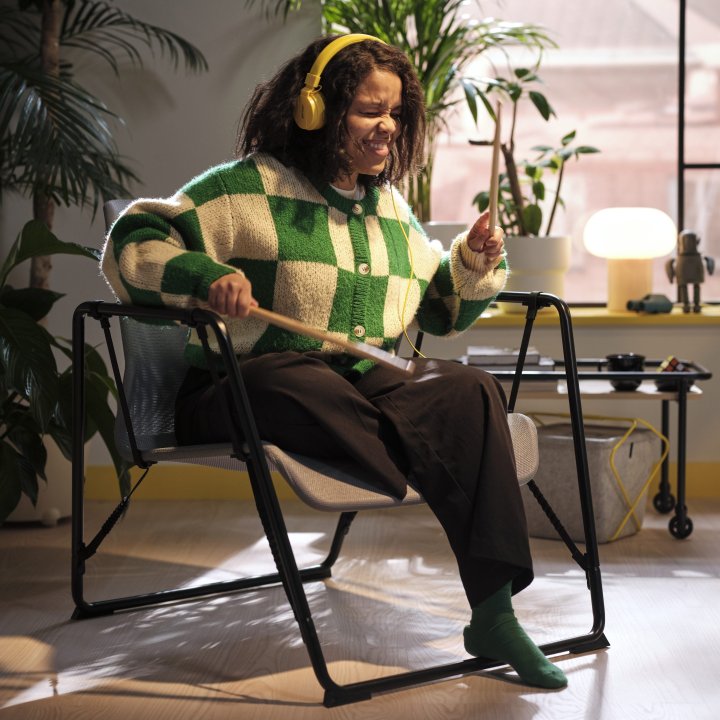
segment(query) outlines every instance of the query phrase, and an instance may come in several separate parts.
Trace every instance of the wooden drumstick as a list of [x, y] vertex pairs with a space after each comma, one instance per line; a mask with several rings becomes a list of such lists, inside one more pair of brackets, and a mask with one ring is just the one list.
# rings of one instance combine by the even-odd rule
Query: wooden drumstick
[[491, 166], [491, 170], [489, 196], [489, 210], [488, 229], [491, 237], [493, 234], [498, 221], [498, 209], [499, 173], [499, 160], [501, 140], [501, 103], [498, 102], [495, 110], [496, 119]]
[[258, 307], [250, 307], [250, 315], [278, 327], [325, 342], [331, 343], [342, 348], [347, 353], [363, 359], [369, 359], [386, 366], [396, 369], [409, 375], [414, 373], [415, 365], [411, 360], [400, 358], [380, 348], [361, 342], [352, 342], [332, 335], [301, 322], [283, 315]]

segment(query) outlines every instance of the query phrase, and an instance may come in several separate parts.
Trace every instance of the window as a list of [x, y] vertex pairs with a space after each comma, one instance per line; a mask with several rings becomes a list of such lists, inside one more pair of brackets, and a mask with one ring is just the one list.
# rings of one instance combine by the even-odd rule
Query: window
[[[658, 207], [677, 220], [678, 72], [678, 34], [679, 0], [547, 0], [541, 4], [517, 0], [481, 2], [482, 15], [541, 24], [548, 29], [560, 48], [548, 51], [538, 72], [557, 117], [545, 123], [529, 102], [520, 112], [516, 134], [516, 159], [533, 158], [532, 145], [558, 145], [561, 137], [575, 128], [579, 144], [596, 145], [602, 152], [567, 164], [562, 192], [566, 207], [555, 220], [553, 233], [567, 233], [573, 237], [573, 263], [566, 281], [566, 298], [570, 301], [603, 302], [606, 297], [606, 262], [587, 253], [582, 244], [582, 230], [588, 215], [602, 207], [640, 205]], [[685, 161], [689, 163], [720, 163], [720, 4], [715, 0], [687, 0]], [[435, 162], [433, 197], [433, 219], [472, 222], [477, 215], [470, 202], [476, 193], [489, 184], [490, 149], [468, 144], [468, 138], [491, 139], [492, 123], [484, 118], [476, 128], [464, 104], [460, 104], [438, 145]], [[695, 230], [701, 237], [700, 252], [720, 262], [720, 170], [688, 170], [685, 174], [685, 228]], [[676, 285], [671, 285], [664, 269], [669, 257], [656, 259], [654, 291], [676, 300]], [[702, 300], [720, 300], [720, 267], [712, 278], [706, 273]], [[479, 76], [492, 74], [487, 58], [480, 58], [472, 73]], [[468, 21], [481, 16], [475, 3], [468, 3]]]

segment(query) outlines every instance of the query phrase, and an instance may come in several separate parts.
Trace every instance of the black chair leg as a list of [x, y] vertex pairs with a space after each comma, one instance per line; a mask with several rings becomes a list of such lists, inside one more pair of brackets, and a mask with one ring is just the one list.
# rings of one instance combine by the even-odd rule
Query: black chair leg
[[[580, 559], [575, 552], [574, 557], [585, 570], [593, 614], [593, 627], [587, 636], [541, 647], [545, 653], [563, 650], [577, 653], [576, 647], [592, 649], [609, 645], [603, 633], [605, 622], [605, 612], [600, 569], [598, 545], [593, 510], [586, 445], [573, 333], [569, 309], [566, 303], [556, 296], [545, 293], [529, 293], [503, 292], [497, 297], [499, 301], [520, 302], [528, 307], [527, 321], [523, 338], [523, 347], [527, 346], [536, 310], [541, 307], [553, 306], [558, 315], [562, 346], [570, 416], [573, 437], [580, 503], [585, 539], [585, 554]], [[516, 378], [512, 388], [510, 404], [514, 405], [520, 378]]]
[[344, 512], [340, 515], [330, 549], [327, 556], [320, 566], [328, 569], [328, 577], [331, 569], [338, 557], [345, 538], [349, 531], [351, 525], [358, 512]]

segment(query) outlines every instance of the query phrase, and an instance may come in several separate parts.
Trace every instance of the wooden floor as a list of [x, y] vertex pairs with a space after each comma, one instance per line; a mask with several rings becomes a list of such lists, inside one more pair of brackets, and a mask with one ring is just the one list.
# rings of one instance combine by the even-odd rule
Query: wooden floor
[[[713, 720], [720, 717], [720, 587], [718, 555], [720, 500], [695, 501], [690, 510], [696, 530], [687, 541], [674, 540], [667, 531], [667, 517], [648, 512], [642, 532], [601, 548], [609, 650], [556, 659], [569, 678], [569, 687], [561, 691], [539, 691], [488, 673], [385, 694], [355, 705], [326, 709], [283, 592], [278, 588], [73, 622], [69, 582], [69, 523], [53, 528], [6, 526], [0, 529], [0, 720], [19, 718], [197, 720], [233, 718], [339, 718], [435, 720], [449, 718], [483, 718], [489, 720]], [[465, 657], [460, 638], [468, 613], [445, 540], [425, 507], [360, 515], [352, 529], [331, 581], [306, 586], [332, 675], [345, 682], [439, 662], [455, 662]], [[269, 569], [267, 550], [256, 521], [246, 519], [248, 506], [239, 502], [137, 502], [90, 567], [88, 598], [231, 576], [234, 571], [257, 573]], [[515, 600], [518, 616], [539, 643], [589, 632], [591, 618], [583, 574], [570, 563], [563, 543], [533, 539], [537, 580]], [[290, 503], [287, 521], [300, 559], [307, 561], [321, 558], [332, 519]], [[98, 526], [108, 505], [95, 502], [88, 511], [88, 526]]]

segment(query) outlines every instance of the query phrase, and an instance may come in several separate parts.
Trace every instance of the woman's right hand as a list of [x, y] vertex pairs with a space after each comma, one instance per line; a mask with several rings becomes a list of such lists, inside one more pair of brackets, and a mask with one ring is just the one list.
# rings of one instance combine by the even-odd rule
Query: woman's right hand
[[480, 216], [468, 233], [467, 238], [468, 247], [475, 252], [484, 253], [488, 263], [494, 267], [498, 265], [504, 254], [504, 233], [502, 229], [496, 226], [491, 235], [489, 227], [489, 211], [485, 210]]
[[250, 282], [242, 273], [232, 273], [224, 276], [213, 282], [209, 287], [208, 302], [211, 309], [223, 315], [236, 318], [244, 318], [248, 316], [251, 307], [257, 307], [258, 303], [252, 295], [252, 287]]

